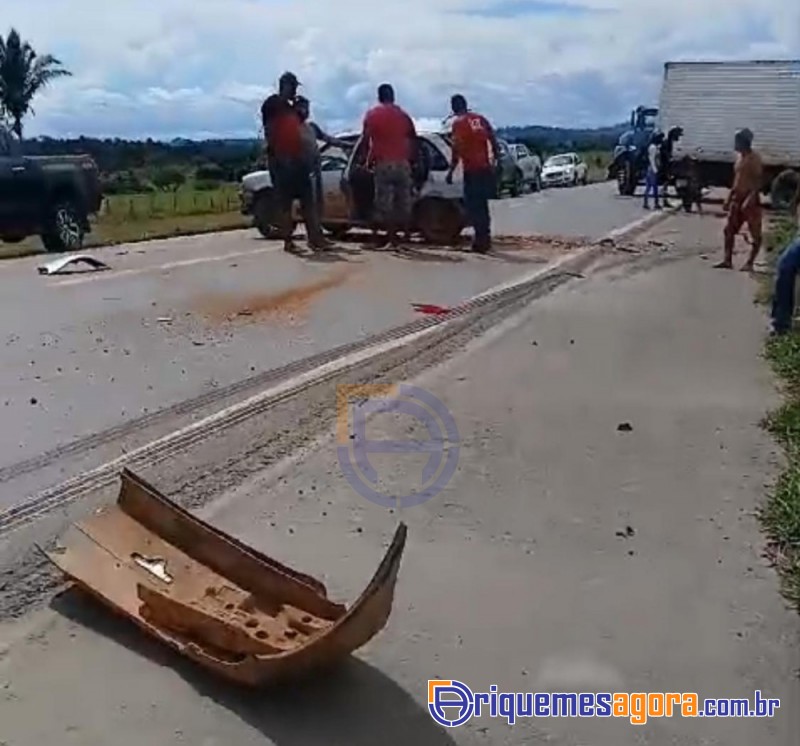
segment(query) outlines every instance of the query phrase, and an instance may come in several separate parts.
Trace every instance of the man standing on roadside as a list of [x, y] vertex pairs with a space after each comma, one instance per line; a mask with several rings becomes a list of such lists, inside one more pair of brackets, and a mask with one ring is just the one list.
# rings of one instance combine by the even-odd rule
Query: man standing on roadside
[[753, 270], [755, 260], [760, 250], [762, 241], [762, 214], [760, 200], [760, 194], [763, 184], [763, 165], [760, 155], [752, 149], [754, 134], [746, 127], [735, 134], [734, 146], [738, 155], [734, 168], [734, 182], [723, 208], [728, 214], [727, 222], [724, 230], [724, 260], [714, 267], [725, 269], [733, 269], [733, 255], [736, 237], [742, 228], [747, 225], [752, 241], [751, 249], [747, 260], [740, 270], [749, 272]]
[[302, 122], [294, 106], [299, 82], [294, 73], [286, 72], [279, 79], [278, 93], [268, 97], [263, 104], [261, 110], [264, 133], [267, 143], [267, 161], [278, 204], [280, 229], [286, 251], [293, 252], [297, 248], [292, 239], [293, 226], [292, 211], [294, 200], [299, 200], [306, 229], [309, 246], [314, 250], [327, 248], [329, 244], [324, 238], [316, 216], [310, 170], [304, 156], [304, 143], [302, 135]]
[[660, 169], [659, 180], [662, 186], [662, 203], [664, 207], [671, 207], [668, 196], [669, 187], [673, 174], [672, 164], [675, 144], [683, 137], [684, 131], [681, 127], [672, 127], [668, 132], [666, 137], [661, 144], [659, 155], [659, 165]]
[[452, 127], [452, 159], [446, 178], [448, 184], [452, 183], [453, 174], [460, 162], [463, 166], [464, 201], [467, 214], [474, 231], [474, 237], [472, 247], [474, 251], [484, 253], [491, 249], [491, 222], [489, 201], [495, 192], [496, 180], [496, 173], [489, 154], [490, 147], [496, 164], [500, 160], [499, 145], [492, 127], [486, 118], [479, 114], [469, 111], [465, 97], [459, 93], [451, 97], [451, 108], [455, 117]]
[[797, 182], [795, 194], [790, 209], [795, 218], [797, 230], [794, 239], [784, 250], [777, 261], [771, 314], [772, 322], [772, 335], [782, 335], [791, 331], [794, 314], [797, 276], [800, 271], [800, 181]]
[[[410, 230], [412, 199], [412, 183], [411, 162], [417, 134], [411, 117], [395, 103], [395, 94], [391, 84], [384, 83], [378, 87], [378, 104], [368, 111], [364, 120], [363, 133], [369, 144], [368, 163], [374, 165], [375, 205], [378, 220], [387, 231], [387, 241], [393, 246], [399, 245], [397, 234], [401, 229], [408, 237]], [[378, 240], [378, 245], [385, 243]]]
[[647, 166], [645, 184], [645, 189], [643, 205], [644, 209], [649, 209], [649, 200], [651, 193], [654, 198], [654, 208], [659, 211], [661, 207], [659, 193], [659, 175], [660, 171], [659, 160], [660, 148], [664, 141], [664, 133], [658, 132], [653, 134], [647, 152]]
[[323, 210], [323, 203], [324, 197], [322, 185], [321, 166], [321, 152], [318, 143], [322, 142], [327, 146], [335, 146], [345, 149], [349, 147], [347, 143], [329, 135], [314, 122], [310, 120], [310, 102], [304, 96], [296, 96], [295, 107], [303, 127], [304, 156], [307, 161], [312, 180], [312, 185], [317, 222], [321, 225]]

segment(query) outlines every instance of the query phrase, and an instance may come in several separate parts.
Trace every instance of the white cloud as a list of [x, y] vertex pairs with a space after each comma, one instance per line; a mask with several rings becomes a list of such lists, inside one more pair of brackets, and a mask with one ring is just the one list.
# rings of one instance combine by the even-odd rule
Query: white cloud
[[458, 89], [499, 124], [529, 123], [590, 125], [620, 121], [634, 104], [656, 100], [663, 62], [669, 59], [800, 56], [800, 4], [795, 0], [700, 2], [689, 0], [577, 0], [571, 4], [605, 12], [490, 16], [491, 8], [509, 10], [509, 0], [351, 0], [162, 0], [160, 5], [131, 0], [0, 0], [0, 16], [41, 50], [55, 54], [75, 73], [75, 78], [59, 81], [35, 103], [36, 115], [27, 122], [27, 133], [172, 137], [211, 133], [248, 136], [258, 132], [258, 104], [283, 69], [293, 69], [303, 82], [317, 118], [329, 128], [356, 126], [378, 83], [393, 81], [403, 104], [420, 120], [439, 121], [447, 112], [449, 95]]

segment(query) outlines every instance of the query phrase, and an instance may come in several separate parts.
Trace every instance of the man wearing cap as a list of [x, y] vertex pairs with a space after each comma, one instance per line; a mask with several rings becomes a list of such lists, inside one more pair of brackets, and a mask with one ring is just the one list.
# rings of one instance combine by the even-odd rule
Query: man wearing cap
[[266, 99], [261, 107], [262, 120], [267, 146], [267, 160], [280, 211], [280, 228], [286, 251], [294, 251], [296, 247], [292, 239], [292, 207], [295, 199], [299, 200], [306, 229], [309, 246], [313, 249], [327, 248], [330, 244], [323, 236], [315, 213], [311, 175], [305, 156], [302, 121], [294, 106], [299, 81], [293, 73], [287, 72], [280, 77], [278, 91]]
[[403, 230], [407, 237], [410, 230], [413, 185], [412, 181], [411, 162], [416, 141], [416, 131], [412, 119], [395, 101], [394, 89], [390, 84], [384, 83], [378, 87], [378, 104], [368, 111], [364, 119], [363, 133], [369, 144], [368, 161], [374, 166], [375, 204], [378, 220], [387, 231], [387, 240], [392, 245], [398, 245], [397, 232]]
[[759, 195], [763, 185], [763, 166], [761, 158], [757, 152], [752, 149], [753, 133], [746, 127], [735, 134], [734, 143], [737, 157], [734, 168], [734, 181], [723, 208], [728, 214], [727, 222], [724, 230], [724, 260], [714, 267], [732, 270], [735, 239], [743, 226], [747, 225], [752, 241], [752, 246], [747, 260], [742, 267], [742, 271], [752, 271], [762, 240], [762, 214]]
[[451, 108], [455, 118], [452, 127], [452, 159], [446, 178], [448, 184], [452, 183], [453, 173], [461, 162], [463, 169], [464, 204], [470, 223], [474, 229], [473, 251], [485, 253], [491, 249], [491, 222], [489, 201], [496, 191], [496, 174], [490, 158], [490, 149], [495, 163], [499, 162], [500, 154], [499, 144], [493, 129], [485, 117], [477, 113], [469, 111], [465, 96], [456, 93], [451, 99]]

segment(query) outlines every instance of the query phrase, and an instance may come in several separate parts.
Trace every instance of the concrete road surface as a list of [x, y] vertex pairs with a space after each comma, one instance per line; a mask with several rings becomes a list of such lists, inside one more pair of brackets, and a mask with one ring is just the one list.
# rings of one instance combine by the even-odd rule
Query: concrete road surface
[[[47, 257], [32, 257], [0, 264], [0, 309], [6, 322], [1, 340], [0, 407], [5, 425], [0, 434], [0, 509], [50, 484], [42, 477], [11, 483], [11, 476], [29, 475], [41, 467], [39, 455], [126, 422], [231, 385], [246, 378], [377, 333], [417, 317], [412, 302], [453, 305], [552, 258], [550, 250], [500, 251], [487, 258], [460, 252], [411, 251], [378, 254], [350, 245], [325, 257], [325, 261], [287, 256], [276, 243], [263, 241], [254, 230], [107, 248], [95, 254], [113, 268], [109, 272], [42, 277], [35, 270]], [[493, 203], [497, 234], [559, 233], [597, 237], [643, 216], [638, 202], [615, 197], [612, 184], [555, 191]]]
[[[780, 602], [775, 575], [760, 556], [762, 542], [753, 513], [780, 460], [758, 421], [776, 401], [774, 383], [760, 353], [765, 323], [746, 275], [714, 271], [696, 250], [681, 251], [705, 231], [710, 242], [718, 229], [711, 219], [688, 218], [663, 226], [661, 247], [635, 264], [591, 275], [543, 298], [413, 382], [436, 395], [454, 416], [460, 435], [459, 469], [441, 494], [422, 505], [401, 511], [410, 535], [390, 625], [352, 664], [305, 687], [253, 693], [229, 687], [178, 659], [82, 598], [66, 595], [50, 610], [0, 630], [0, 719], [3, 741], [11, 746], [167, 744], [313, 746], [441, 746], [545, 744], [571, 746], [796, 744], [800, 719], [796, 615]], [[220, 491], [226, 477], [219, 470], [202, 484], [215, 499], [201, 513], [245, 541], [324, 579], [335, 598], [353, 599], [369, 578], [400, 516], [363, 499], [341, 475], [333, 438], [275, 468], [256, 473], [233, 490]], [[782, 705], [773, 719], [653, 719], [637, 727], [622, 719], [524, 719], [513, 726], [485, 717], [446, 732], [432, 721], [425, 706], [429, 678], [459, 679], [477, 691], [549, 691], [696, 692], [703, 698], [778, 696]], [[384, 491], [399, 494], [419, 488], [419, 464], [395, 455], [374, 458]], [[413, 438], [424, 429], [406, 418], [378, 415], [369, 422], [370, 438]], [[172, 483], [187, 466], [172, 461], [147, 476], [159, 483]]]

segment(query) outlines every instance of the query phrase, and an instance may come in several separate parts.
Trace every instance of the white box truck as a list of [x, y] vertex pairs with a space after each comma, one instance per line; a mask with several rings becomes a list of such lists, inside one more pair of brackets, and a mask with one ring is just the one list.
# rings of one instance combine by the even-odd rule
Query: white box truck
[[[675, 126], [683, 127], [684, 136], [676, 146], [673, 158], [677, 160], [688, 154], [697, 160], [700, 176], [705, 186], [731, 186], [735, 156], [733, 142], [735, 131], [747, 127], [754, 133], [754, 147], [762, 156], [765, 167], [764, 194], [769, 193], [779, 173], [789, 169], [800, 173], [800, 60], [771, 61], [669, 62], [665, 65], [659, 110], [659, 129], [665, 133]], [[784, 195], [773, 192], [773, 203], [784, 202]]]

